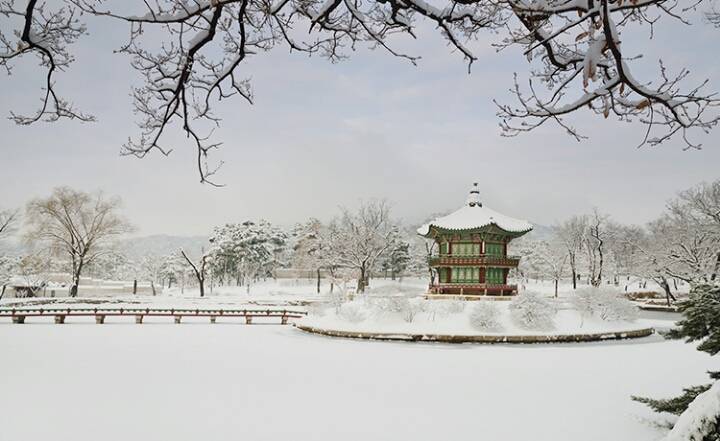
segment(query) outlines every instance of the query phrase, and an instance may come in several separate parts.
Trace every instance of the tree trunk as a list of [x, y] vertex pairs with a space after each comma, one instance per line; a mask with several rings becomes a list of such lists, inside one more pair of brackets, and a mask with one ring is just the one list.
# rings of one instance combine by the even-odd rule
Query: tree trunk
[[69, 296], [73, 298], [77, 297], [79, 288], [79, 281], [80, 277], [79, 273], [73, 276], [73, 279], [72, 284], [70, 290]]
[[200, 297], [204, 297], [205, 291], [204, 282], [205, 282], [204, 278], [200, 278], [198, 279], [199, 285]]
[[133, 283], [133, 295], [136, 295], [137, 293], [137, 280], [135, 279]]
[[364, 265], [363, 264], [360, 268], [360, 272], [357, 283], [357, 290], [355, 290], [359, 293], [364, 293], [365, 289], [366, 273], [366, 269]]
[[319, 294], [321, 290], [321, 272], [320, 268], [318, 268], [316, 269], [317, 281], [317, 293]]
[[156, 289], [154, 283], [155, 282], [151, 280], [150, 282], [152, 291], [152, 295], [155, 296], [156, 296]]
[[711, 281], [715, 281], [719, 271], [720, 273], [720, 251], [717, 255], [716, 260], [713, 271], [710, 278]]
[[555, 279], [554, 284], [554, 295], [556, 299], [558, 296], [558, 279]]
[[2, 299], [6, 290], [6, 286], [8, 285], [3, 284], [2, 286], [2, 290], [0, 292], [0, 300]]
[[575, 267], [574, 266], [571, 268], [572, 276], [573, 290], [576, 290], [577, 286], [577, 276]]
[[671, 292], [669, 284], [666, 279], [665, 277], [661, 278], [661, 286], [664, 290], [666, 294], [666, 296], [667, 306], [671, 306], [671, 298], [673, 302], [677, 300]]

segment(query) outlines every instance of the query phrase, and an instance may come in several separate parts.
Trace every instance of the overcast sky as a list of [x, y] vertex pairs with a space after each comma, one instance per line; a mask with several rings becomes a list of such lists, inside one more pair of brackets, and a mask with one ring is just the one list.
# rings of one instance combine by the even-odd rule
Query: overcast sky
[[[67, 73], [58, 76], [58, 88], [80, 108], [98, 117], [97, 123], [85, 124], [69, 121], [20, 128], [6, 119], [0, 120], [2, 175], [0, 182], [0, 207], [20, 207], [33, 197], [47, 195], [54, 186], [67, 185], [85, 190], [100, 190], [123, 197], [125, 215], [139, 227], [140, 234], [206, 234], [216, 224], [260, 217], [285, 226], [312, 216], [325, 220], [336, 214], [340, 205], [355, 207], [361, 199], [386, 198], [393, 204], [395, 215], [408, 222], [419, 222], [430, 214], [455, 208], [463, 202], [471, 183], [478, 180], [484, 202], [505, 214], [548, 225], [596, 206], [623, 223], [643, 223], [657, 216], [675, 192], [720, 177], [720, 132], [695, 138], [705, 144], [701, 151], [684, 151], [678, 140], [656, 148], [637, 148], [644, 128], [606, 120], [582, 111], [569, 120], [591, 139], [578, 143], [553, 125], [515, 138], [501, 138], [493, 99], [509, 103], [513, 71], [526, 79], [529, 63], [515, 51], [496, 53], [490, 45], [499, 37], [491, 35], [473, 45], [479, 58], [468, 76], [466, 64], [430, 29], [421, 29], [418, 41], [400, 46], [423, 57], [417, 68], [380, 50], [357, 49], [349, 60], [335, 65], [319, 57], [290, 54], [283, 48], [256, 57], [242, 69], [251, 78], [257, 102], [253, 107], [238, 99], [226, 101], [217, 110], [223, 121], [215, 136], [226, 144], [213, 158], [226, 162], [216, 179], [227, 186], [220, 189], [199, 185], [192, 146], [180, 135], [168, 138], [175, 151], [167, 158], [154, 153], [144, 160], [119, 156], [120, 144], [137, 133], [128, 90], [140, 79], [123, 56], [112, 53], [128, 32], [123, 26], [94, 21], [87, 36], [72, 49], [78, 60]], [[645, 59], [655, 64], [660, 48], [670, 68], [689, 66], [696, 81], [708, 78], [720, 90], [720, 68], [715, 47], [720, 31], [702, 23], [689, 29], [681, 26], [657, 26], [655, 41], [638, 40], [636, 53], [645, 53]], [[29, 112], [40, 97], [41, 71], [30, 57], [16, 65], [12, 76], [1, 78], [0, 114], [8, 116], [10, 109]]]

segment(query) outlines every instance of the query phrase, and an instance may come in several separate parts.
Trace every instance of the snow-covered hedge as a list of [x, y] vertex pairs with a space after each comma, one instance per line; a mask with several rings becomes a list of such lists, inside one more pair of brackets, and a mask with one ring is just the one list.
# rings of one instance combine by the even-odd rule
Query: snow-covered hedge
[[500, 310], [494, 302], [490, 301], [480, 301], [472, 307], [469, 316], [469, 320], [472, 327], [477, 330], [482, 331], [496, 331], [501, 329], [501, 324], [499, 319], [500, 315]]
[[686, 411], [682, 413], [672, 429], [662, 441], [714, 441], [720, 438], [719, 433], [718, 421], [720, 418], [720, 381], [718, 381], [708, 390], [697, 396], [693, 402], [689, 405]]
[[583, 318], [588, 316], [595, 315], [603, 320], [610, 321], [633, 321], [638, 317], [639, 309], [631, 302], [613, 291], [601, 288], [587, 287], [581, 288], [576, 291], [572, 301], [573, 304]]
[[512, 320], [519, 326], [526, 329], [546, 330], [554, 328], [554, 317], [556, 313], [556, 309], [554, 303], [550, 300], [542, 297], [538, 294], [530, 291], [526, 291], [513, 298], [509, 307]]

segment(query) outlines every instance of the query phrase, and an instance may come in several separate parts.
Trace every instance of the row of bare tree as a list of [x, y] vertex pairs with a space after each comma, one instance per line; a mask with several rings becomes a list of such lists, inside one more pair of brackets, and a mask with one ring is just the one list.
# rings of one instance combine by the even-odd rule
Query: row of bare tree
[[591, 214], [574, 216], [554, 227], [551, 237], [545, 240], [521, 240], [516, 245], [523, 256], [519, 270], [525, 276], [539, 276], [557, 282], [566, 277], [571, 278], [574, 289], [581, 278], [595, 287], [604, 283], [618, 283], [621, 278], [628, 279], [651, 280], [663, 289], [669, 301], [675, 299], [671, 288], [678, 280], [687, 283], [712, 282], [718, 279], [720, 271], [720, 180], [710, 183], [702, 184], [682, 192], [669, 202], [665, 211], [659, 218], [643, 226], [623, 225], [595, 209]]

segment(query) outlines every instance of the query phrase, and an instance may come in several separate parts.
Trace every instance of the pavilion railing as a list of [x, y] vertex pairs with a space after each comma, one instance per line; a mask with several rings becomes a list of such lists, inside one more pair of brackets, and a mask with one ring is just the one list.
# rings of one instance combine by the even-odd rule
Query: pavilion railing
[[468, 294], [482, 290], [489, 294], [511, 294], [517, 292], [517, 285], [513, 284], [474, 283], [437, 283], [429, 285], [429, 293], [444, 294], [449, 292], [453, 294]]
[[519, 264], [520, 258], [519, 256], [502, 256], [485, 254], [483, 255], [440, 255], [432, 256], [427, 260], [431, 266], [452, 265], [471, 265], [486, 266], [509, 267], [515, 267]]

